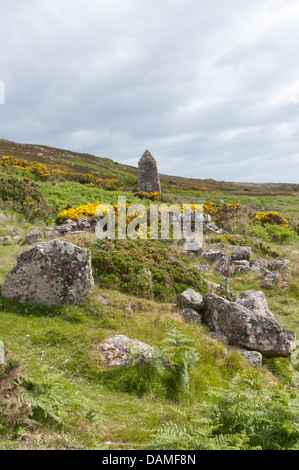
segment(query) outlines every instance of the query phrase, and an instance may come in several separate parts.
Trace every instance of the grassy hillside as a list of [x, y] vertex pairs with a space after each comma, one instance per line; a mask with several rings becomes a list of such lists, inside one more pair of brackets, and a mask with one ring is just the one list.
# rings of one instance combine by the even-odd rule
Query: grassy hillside
[[[262, 368], [254, 369], [233, 349], [228, 349], [222, 342], [215, 340], [203, 325], [185, 323], [176, 306], [176, 295], [189, 286], [205, 295], [211, 282], [224, 283], [224, 278], [211, 270], [201, 275], [193, 267], [203, 259], [183, 256], [174, 241], [118, 241], [99, 244], [94, 235], [87, 232], [83, 235], [64, 237], [69, 241], [90, 249], [96, 286], [84, 305], [53, 308], [18, 304], [0, 296], [0, 338], [6, 345], [7, 366], [0, 371], [0, 449], [109, 449], [284, 448], [299, 448], [298, 407], [299, 368], [288, 359], [264, 359]], [[101, 201], [117, 205], [118, 196], [126, 196], [128, 203], [160, 200], [157, 195], [136, 193], [137, 169], [116, 163], [111, 160], [47, 147], [0, 141], [0, 155], [5, 156], [0, 165], [0, 237], [11, 236], [0, 244], [0, 284], [16, 263], [17, 256], [28, 247], [24, 235], [33, 229], [54, 226], [60, 213], [72, 207], [84, 212], [84, 205]], [[205, 234], [205, 249], [217, 242], [224, 243], [228, 253], [233, 245], [252, 245], [255, 258], [264, 258], [269, 261], [279, 256], [290, 260], [290, 276], [282, 276], [275, 289], [263, 289], [272, 312], [285, 327], [299, 333], [298, 291], [298, 233], [299, 185], [242, 184], [180, 178], [162, 175], [162, 201], [169, 203], [202, 202], [216, 224], [227, 231], [222, 235]], [[156, 347], [162, 352], [171, 347], [180, 368], [165, 372], [156, 367], [132, 367], [114, 370], [106, 368], [98, 351], [101, 340], [117, 334], [124, 334]], [[260, 290], [260, 277], [255, 272], [234, 275], [231, 282], [236, 293], [251, 289]], [[278, 212], [273, 220], [263, 223], [256, 218], [261, 213]], [[185, 360], [191, 350], [193, 359], [188, 366]]]

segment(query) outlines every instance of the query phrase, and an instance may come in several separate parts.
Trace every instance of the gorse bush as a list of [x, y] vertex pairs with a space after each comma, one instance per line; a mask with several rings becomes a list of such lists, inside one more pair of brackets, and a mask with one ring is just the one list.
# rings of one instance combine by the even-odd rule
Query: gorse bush
[[154, 430], [153, 440], [150, 444], [151, 448], [168, 449], [221, 450], [264, 450], [299, 449], [299, 399], [290, 392], [283, 390], [264, 390], [257, 375], [245, 378], [238, 374], [225, 391], [217, 391], [211, 392], [211, 401], [202, 404], [191, 419], [191, 424], [187, 427], [181, 427], [174, 422], [167, 423]]
[[28, 178], [19, 179], [14, 176], [9, 176], [7, 177], [0, 177], [0, 203], [3, 209], [11, 209], [16, 212], [20, 213], [25, 216], [29, 221], [39, 217], [43, 218], [50, 217], [52, 210], [49, 206], [48, 202], [37, 183]]

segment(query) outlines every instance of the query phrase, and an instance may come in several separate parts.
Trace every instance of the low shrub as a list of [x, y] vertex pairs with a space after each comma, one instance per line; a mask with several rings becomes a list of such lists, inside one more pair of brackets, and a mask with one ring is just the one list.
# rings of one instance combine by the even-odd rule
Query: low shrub
[[164, 301], [168, 300], [172, 301], [176, 299], [177, 295], [188, 288], [193, 288], [204, 294], [207, 290], [206, 284], [201, 278], [200, 273], [189, 269], [176, 253], [173, 252], [169, 241], [155, 240], [141, 240], [139, 239], [134, 241], [130, 240], [115, 240], [113, 243], [108, 241], [97, 243], [91, 247], [93, 271], [98, 284], [104, 287], [116, 289], [136, 295], [140, 295], [147, 297], [152, 295], [156, 299]]

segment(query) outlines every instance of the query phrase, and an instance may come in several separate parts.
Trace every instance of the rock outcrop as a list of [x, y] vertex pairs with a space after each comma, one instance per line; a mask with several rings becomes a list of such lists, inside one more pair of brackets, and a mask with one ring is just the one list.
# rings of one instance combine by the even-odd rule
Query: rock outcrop
[[1, 288], [3, 296], [14, 300], [21, 303], [25, 303], [30, 302], [34, 304], [39, 304], [51, 306], [60, 306], [64, 304], [82, 304], [94, 285], [91, 267], [91, 258], [90, 251], [79, 247], [71, 243], [56, 240], [52, 240], [43, 246], [39, 245], [29, 248], [18, 256], [17, 260], [17, 264], [7, 276]]
[[[261, 352], [264, 356], [275, 357], [289, 357], [295, 349], [296, 345], [296, 340], [295, 333], [290, 331], [285, 330], [283, 326], [273, 318], [266, 314], [266, 309], [260, 295], [256, 299], [250, 301], [248, 297], [242, 298], [239, 303], [229, 301], [214, 294], [207, 294], [204, 298], [204, 306], [202, 312], [202, 316], [203, 322], [207, 325], [210, 330], [225, 336], [228, 340], [230, 344], [246, 349]], [[241, 305], [242, 301], [248, 305], [252, 302], [253, 309], [259, 303], [259, 308], [252, 310]], [[260, 313], [262, 309], [263, 313]]]

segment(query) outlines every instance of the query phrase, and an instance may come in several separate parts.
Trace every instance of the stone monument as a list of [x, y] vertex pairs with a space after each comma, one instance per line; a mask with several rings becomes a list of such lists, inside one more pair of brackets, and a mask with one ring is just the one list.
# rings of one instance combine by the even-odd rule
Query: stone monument
[[139, 161], [138, 167], [139, 171], [138, 174], [139, 178], [138, 189], [140, 191], [144, 191], [148, 193], [161, 192], [161, 188], [158, 170], [157, 163], [155, 159], [148, 150], [146, 150]]

